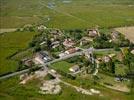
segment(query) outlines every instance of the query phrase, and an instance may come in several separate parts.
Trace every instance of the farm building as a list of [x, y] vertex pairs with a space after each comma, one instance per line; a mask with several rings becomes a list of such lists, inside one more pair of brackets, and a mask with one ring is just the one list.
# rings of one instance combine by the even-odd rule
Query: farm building
[[78, 72], [80, 69], [78, 65], [75, 65], [70, 68], [68, 69], [72, 72]]
[[99, 31], [96, 29], [88, 29], [87, 32], [89, 36], [90, 37], [95, 38], [93, 37], [99, 36]]
[[65, 39], [65, 42], [64, 40], [63, 45], [67, 48], [72, 47], [76, 44], [75, 43], [73, 40], [69, 39]]

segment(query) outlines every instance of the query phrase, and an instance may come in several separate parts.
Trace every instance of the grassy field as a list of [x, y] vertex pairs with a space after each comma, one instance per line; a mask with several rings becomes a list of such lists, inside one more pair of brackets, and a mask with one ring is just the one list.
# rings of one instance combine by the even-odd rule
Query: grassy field
[[[6, 80], [5, 80], [1, 82], [0, 80], [0, 99], [3, 100], [132, 100], [133, 97], [134, 96], [123, 93], [121, 93], [116, 91], [110, 90], [106, 88], [99, 86], [95, 86], [90, 87], [90, 85], [87, 87], [86, 87], [87, 89], [94, 88], [96, 87], [97, 89], [101, 91], [101, 92], [104, 96], [100, 97], [102, 96], [95, 95], [91, 96], [85, 95], [82, 94], [77, 92], [77, 91], [70, 87], [66, 86], [62, 84], [61, 83], [62, 88], [62, 92], [60, 94], [56, 95], [42, 95], [38, 93], [39, 89], [40, 88], [38, 88], [40, 84], [39, 80], [35, 80], [37, 79], [28, 82], [26, 85], [21, 85], [20, 86], [18, 77], [13, 77], [13, 78]], [[79, 79], [72, 81], [69, 80], [67, 81], [72, 83], [71, 84], [79, 85], [80, 82], [82, 82], [88, 85], [89, 84], [91, 83], [91, 81], [87, 79]], [[85, 88], [84, 86], [83, 88]]]
[[[106, 88], [102, 86], [98, 85], [94, 85], [93, 81], [91, 77], [92, 76], [86, 76], [82, 77], [77, 77], [76, 80], [65, 79], [66, 81], [77, 86], [79, 86], [86, 89], [90, 89], [93, 88], [98, 90], [102, 92], [101, 93], [105, 96], [103, 96], [104, 98], [102, 99], [106, 100], [104, 99], [109, 100], [132, 100], [130, 99], [134, 98], [133, 94], [129, 94], [121, 92], [120, 92]], [[110, 78], [107, 77], [107, 79], [111, 81]], [[100, 98], [97, 99], [100, 100]], [[95, 99], [90, 99], [93, 100]]]
[[5, 73], [7, 72], [16, 70], [17, 66], [17, 62], [6, 58], [11, 55], [16, 52], [16, 51], [21, 50], [27, 47], [29, 42], [31, 41], [33, 35], [38, 34], [34, 32], [11, 32], [13, 33], [9, 33], [1, 34], [0, 37], [0, 54], [1, 58], [0, 59], [0, 74]]
[[52, 68], [60, 70], [65, 72], [69, 72], [69, 68], [73, 66], [74, 64], [69, 63], [65, 61], [62, 61], [52, 64]]
[[[129, 25], [134, 25], [134, 12], [133, 14], [134, 8], [134, 1], [132, 0], [103, 0], [103, 2], [100, 0], [82, 0], [84, 1], [78, 0], [70, 0], [73, 2], [67, 3], [63, 3], [63, 1], [61, 0], [35, 0], [29, 1], [25, 0], [21, 0], [21, 2], [18, 0], [11, 0], [13, 1], [7, 0], [3, 0], [5, 1], [1, 1], [0, 5], [1, 11], [0, 19], [1, 23], [0, 28], [10, 28], [19, 27], [25, 24], [31, 23], [35, 23], [37, 24], [42, 23], [50, 27], [55, 27], [63, 29], [67, 29], [82, 28], [84, 29], [90, 27], [98, 25], [101, 27], [113, 27]], [[48, 8], [48, 5], [54, 3], [54, 8]], [[48, 18], [51, 20], [47, 21], [47, 19]]]
[[64, 100], [62, 99], [67, 100], [84, 100], [82, 99], [87, 100], [91, 99], [94, 100], [108, 100], [104, 98], [106, 97], [101, 97], [99, 98], [98, 96], [94, 96], [82, 95], [82, 94], [77, 92], [72, 88], [66, 86], [62, 84], [61, 83], [62, 88], [62, 92], [60, 94], [56, 95], [42, 95], [38, 93], [39, 89], [38, 87], [40, 83], [39, 82], [38, 80], [31, 81], [25, 85], [19, 85], [19, 82], [17, 77], [13, 78], [12, 78], [8, 80], [6, 80], [2, 82], [0, 82], [0, 96], [1, 100], [19, 100], [17, 99], [22, 100], [42, 100], [44, 97], [44, 100]]

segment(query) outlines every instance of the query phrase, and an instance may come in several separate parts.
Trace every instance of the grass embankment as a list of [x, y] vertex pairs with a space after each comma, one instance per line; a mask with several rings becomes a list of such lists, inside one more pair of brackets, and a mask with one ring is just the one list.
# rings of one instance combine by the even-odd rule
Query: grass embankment
[[0, 74], [6, 73], [11, 71], [15, 71], [17, 68], [17, 62], [13, 60], [7, 58], [11, 55], [19, 50], [21, 50], [25, 49], [28, 45], [28, 44], [31, 40], [33, 35], [38, 34], [34, 32], [11, 32], [13, 33], [9, 33], [1, 34], [0, 37], [0, 57], [1, 55], [0, 60]]

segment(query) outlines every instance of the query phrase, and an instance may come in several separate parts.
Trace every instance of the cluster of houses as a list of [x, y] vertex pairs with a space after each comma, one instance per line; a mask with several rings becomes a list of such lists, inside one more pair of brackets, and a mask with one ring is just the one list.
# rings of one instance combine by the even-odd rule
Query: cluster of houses
[[75, 48], [71, 48], [67, 50], [66, 51], [59, 54], [60, 59], [61, 58], [66, 56], [67, 55], [72, 54], [78, 51], [80, 49], [76, 47]]
[[107, 63], [113, 60], [111, 59], [117, 55], [115, 54], [108, 54], [110, 55], [106, 55], [102, 57], [98, 57], [96, 60], [97, 64], [98, 63], [102, 62]]
[[[63, 35], [61, 30], [57, 29], [48, 29], [49, 32], [52, 37], [51, 38], [51, 46], [53, 49], [59, 47], [61, 45], [63, 45], [65, 49], [65, 51], [59, 51], [61, 52], [57, 55], [61, 58], [65, 57], [67, 55], [72, 54], [80, 50], [78, 47], [75, 47], [76, 43], [73, 39], [69, 38], [65, 38], [65, 39], [61, 41], [60, 38]], [[52, 59], [48, 54], [48, 53], [44, 51], [40, 51], [35, 54], [33, 58], [34, 58], [33, 60], [27, 59], [24, 60], [26, 67], [27, 66], [32, 66], [33, 61], [36, 64], [45, 64], [43, 63], [48, 62], [52, 60]], [[107, 63], [110, 62], [115, 55], [116, 54], [112, 54], [97, 58], [98, 59], [94, 59], [92, 53], [93, 55], [93, 50], [89, 50], [88, 52], [85, 52], [85, 56], [94, 63], [95, 60], [97, 64], [98, 63], [103, 62]], [[80, 46], [84, 44], [85, 43], [92, 42], [94, 38], [100, 36], [100, 34], [98, 30], [99, 29], [87, 29], [87, 35], [81, 38], [80, 41]], [[110, 34], [111, 36], [111, 40], [109, 41], [114, 41], [118, 39], [120, 37], [120, 33], [116, 31], [114, 31]], [[76, 72], [80, 70], [78, 65], [74, 65], [76, 66], [72, 66], [69, 70], [72, 72]], [[41, 25], [38, 27], [38, 31], [43, 31], [47, 29], [48, 28], [43, 25]], [[45, 41], [44, 41], [39, 45], [42, 45], [47, 42]], [[131, 53], [134, 54], [134, 50], [132, 50]]]
[[100, 36], [100, 34], [98, 30], [99, 29], [88, 29], [87, 32], [89, 36], [90, 37], [95, 38], [93, 37]]
[[48, 53], [44, 51], [39, 51], [41, 52], [37, 52], [34, 56], [34, 63], [37, 64], [43, 64], [52, 60], [52, 59], [53, 58], [49, 57]]

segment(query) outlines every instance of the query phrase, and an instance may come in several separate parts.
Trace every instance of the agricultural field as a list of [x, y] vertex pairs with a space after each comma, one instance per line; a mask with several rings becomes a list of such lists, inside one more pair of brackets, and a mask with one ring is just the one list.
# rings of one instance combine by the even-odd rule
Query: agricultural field
[[119, 28], [116, 28], [114, 29], [125, 35], [126, 38], [130, 40], [130, 41], [134, 43], [134, 27], [123, 27]]
[[29, 1], [25, 0], [21, 0], [21, 2], [18, 0], [13, 0], [11, 1], [7, 0], [3, 0], [5, 1], [1, 1], [0, 6], [1, 10], [0, 19], [1, 25], [0, 23], [0, 28], [13, 28], [20, 27], [26, 24], [44, 24], [49, 27], [54, 27], [62, 29], [76, 29], [80, 28], [83, 29], [95, 26], [97, 25], [101, 27], [114, 27], [134, 25], [134, 12], [133, 14], [134, 8], [134, 1], [132, 0], [108, 0], [103, 0], [103, 2], [100, 0], [83, 0], [85, 1], [77, 0], [68, 0], [71, 1], [67, 3], [62, 0], [35, 0]]
[[10, 56], [14, 53], [18, 51], [18, 50], [22, 50], [26, 48], [27, 48], [28, 44], [31, 40], [33, 35], [38, 34], [35, 32], [12, 32], [10, 33], [5, 33], [0, 35], [0, 57], [1, 55], [0, 62], [0, 74], [1, 74], [11, 71], [15, 71], [17, 68], [17, 62], [13, 60], [7, 58]]

